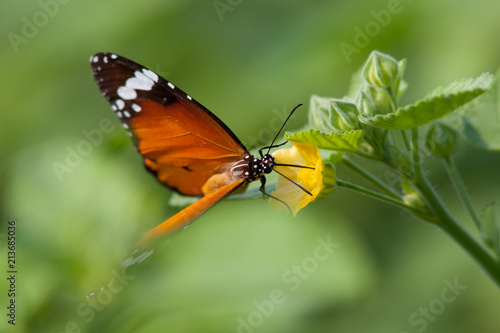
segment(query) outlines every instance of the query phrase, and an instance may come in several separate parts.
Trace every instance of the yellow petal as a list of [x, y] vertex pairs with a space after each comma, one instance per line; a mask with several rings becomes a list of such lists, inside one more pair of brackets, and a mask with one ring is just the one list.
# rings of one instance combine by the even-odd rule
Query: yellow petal
[[[285, 202], [290, 208], [294, 216], [309, 203], [315, 200], [323, 190], [323, 197], [325, 192], [325, 186], [329, 188], [333, 188], [333, 183], [336, 182], [335, 172], [333, 166], [328, 167], [328, 177], [323, 178], [323, 172], [325, 168], [318, 149], [314, 144], [306, 142], [305, 143], [291, 142], [294, 147], [278, 150], [273, 155], [277, 164], [287, 164], [312, 167], [313, 169], [294, 167], [275, 166], [275, 170], [289, 178], [289, 180], [279, 176], [276, 189], [271, 195]], [[284, 204], [271, 198], [270, 203], [271, 207], [279, 209], [286, 209]], [[307, 193], [296, 184], [300, 185], [313, 195]], [[327, 179], [328, 183], [324, 184]]]

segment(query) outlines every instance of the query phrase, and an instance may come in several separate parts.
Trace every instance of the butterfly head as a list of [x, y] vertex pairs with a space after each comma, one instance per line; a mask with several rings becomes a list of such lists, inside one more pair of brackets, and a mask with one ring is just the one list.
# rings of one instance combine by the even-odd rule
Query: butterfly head
[[269, 154], [265, 154], [260, 160], [261, 160], [262, 168], [262, 170], [264, 174], [268, 174], [272, 172], [275, 166], [275, 161], [273, 156]]
[[269, 174], [273, 171], [275, 164], [274, 158], [269, 154], [264, 155], [260, 158], [256, 158], [248, 152], [243, 155], [243, 160], [247, 163], [248, 167], [244, 173], [245, 176], [248, 180], [253, 181], [262, 178], [265, 174]]

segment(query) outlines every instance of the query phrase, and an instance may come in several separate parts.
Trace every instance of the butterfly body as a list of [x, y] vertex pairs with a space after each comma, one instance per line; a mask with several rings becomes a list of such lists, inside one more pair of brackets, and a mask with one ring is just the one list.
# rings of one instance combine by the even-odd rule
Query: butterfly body
[[269, 163], [266, 158], [256, 158], [248, 152], [243, 155], [241, 160], [231, 165], [228, 170], [222, 173], [216, 174], [209, 178], [202, 188], [203, 195], [206, 195], [211, 193], [219, 188], [236, 181], [239, 179], [244, 179], [246, 184], [261, 179], [266, 176], [264, 170]]
[[265, 175], [274, 170], [275, 160], [270, 154], [261, 154], [260, 158], [255, 158], [225, 124], [207, 109], [173, 84], [146, 68], [128, 59], [112, 53], [98, 53], [89, 58], [95, 79], [103, 95], [111, 105], [112, 109], [132, 139], [136, 148], [143, 158], [144, 165], [160, 182], [184, 195], [203, 197], [198, 201], [167, 220], [147, 234], [151, 239], [186, 226], [197, 217], [226, 197], [236, 191], [244, 190], [251, 181], [259, 180], [265, 185]]

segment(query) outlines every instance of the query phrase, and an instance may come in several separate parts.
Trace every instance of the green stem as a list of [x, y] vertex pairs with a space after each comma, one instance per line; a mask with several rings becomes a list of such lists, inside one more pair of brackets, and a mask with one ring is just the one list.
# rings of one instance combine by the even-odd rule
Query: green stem
[[426, 199], [438, 220], [436, 224], [440, 227], [466, 251], [471, 255], [497, 285], [500, 286], [500, 263], [496, 260], [479, 244], [471, 236], [467, 231], [462, 228], [446, 209], [443, 202], [432, 187], [422, 171], [421, 162], [419, 152], [419, 147], [418, 128], [412, 129], [412, 140], [413, 158], [416, 177], [415, 182]]
[[423, 174], [420, 157], [419, 144], [418, 128], [412, 128], [411, 130], [412, 150], [412, 154], [415, 173], [417, 180], [425, 178]]
[[337, 180], [337, 186], [342, 187], [353, 190], [360, 193], [386, 202], [406, 209], [413, 210], [412, 208], [408, 206], [403, 202], [379, 193], [373, 191], [357, 185], [347, 182], [341, 180]]
[[420, 182], [419, 187], [422, 192], [430, 202], [433, 209], [439, 219], [437, 224], [468, 253], [473, 257], [476, 261], [487, 273], [494, 282], [500, 287], [500, 263], [489, 254], [487, 250], [483, 247], [465, 230], [464, 230], [445, 208], [442, 202], [426, 179], [425, 182]]
[[403, 139], [404, 144], [406, 149], [409, 150], [410, 148], [410, 146], [407, 135], [405, 130], [400, 130], [401, 135]]
[[450, 156], [449, 158], [444, 159], [444, 163], [449, 176], [462, 202], [466, 209], [476, 226], [479, 231], [481, 227], [480, 224], [480, 220], [474, 209], [467, 191], [463, 182], [460, 176], [453, 160]]
[[386, 194], [391, 197], [395, 199], [400, 199], [400, 196], [374, 175], [353, 161], [345, 158], [341, 162], [347, 167], [367, 180], [377, 187]]

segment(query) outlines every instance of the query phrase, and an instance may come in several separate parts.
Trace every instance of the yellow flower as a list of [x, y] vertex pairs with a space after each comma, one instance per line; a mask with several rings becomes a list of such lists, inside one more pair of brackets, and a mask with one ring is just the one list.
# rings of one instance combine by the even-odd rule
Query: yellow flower
[[[275, 170], [291, 180], [279, 176], [275, 191], [272, 192], [271, 195], [285, 202], [290, 208], [295, 217], [297, 212], [311, 202], [321, 198], [331, 193], [336, 183], [336, 177], [335, 170], [332, 164], [323, 162], [317, 147], [313, 144], [308, 142], [302, 143], [290, 141], [294, 147], [281, 149], [272, 154], [277, 164], [286, 164], [311, 167], [315, 169], [281, 166], [276, 166]], [[270, 203], [271, 207], [279, 209], [286, 209], [286, 207], [280, 202], [271, 198]], [[295, 184], [299, 184], [312, 194], [311, 196]]]

